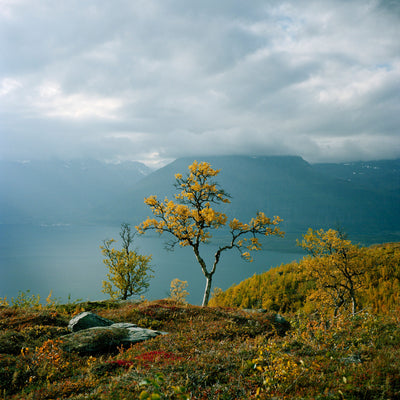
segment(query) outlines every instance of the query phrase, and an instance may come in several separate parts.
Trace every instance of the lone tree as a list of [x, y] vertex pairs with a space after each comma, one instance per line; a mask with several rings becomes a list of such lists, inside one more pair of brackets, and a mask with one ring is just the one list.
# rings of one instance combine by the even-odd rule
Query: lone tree
[[175, 175], [176, 182], [175, 186], [178, 192], [175, 196], [176, 202], [166, 199], [161, 203], [154, 194], [144, 200], [153, 212], [154, 218], [149, 217], [137, 227], [138, 232], [143, 234], [146, 230], [155, 230], [161, 234], [165, 232], [172, 235], [172, 240], [169, 244], [171, 249], [177, 244], [191, 247], [206, 279], [206, 283], [202, 306], [208, 305], [213, 276], [222, 253], [227, 250], [237, 249], [245, 260], [252, 261], [249, 251], [262, 249], [257, 236], [284, 235], [277, 225], [282, 221], [280, 217], [269, 218], [262, 212], [258, 212], [254, 218], [248, 223], [243, 223], [235, 218], [229, 222], [230, 234], [229, 243], [219, 247], [215, 254], [212, 265], [208, 268], [200, 252], [202, 245], [208, 242], [212, 236], [210, 231], [226, 226], [228, 217], [223, 213], [214, 210], [211, 206], [229, 202], [229, 195], [212, 179], [221, 171], [211, 168], [210, 163], [194, 161], [188, 168], [189, 172], [184, 178], [181, 173]]
[[310, 255], [304, 259], [301, 265], [308, 276], [315, 281], [317, 290], [312, 294], [312, 298], [320, 301], [329, 307], [333, 307], [335, 317], [341, 308], [350, 308], [353, 315], [356, 313], [358, 306], [358, 299], [359, 291], [363, 285], [363, 277], [366, 271], [368, 263], [362, 255], [359, 247], [351, 243], [351, 241], [346, 239], [344, 234], [338, 231], [331, 229], [325, 231], [322, 229], [318, 230], [314, 230], [310, 228], [303, 238], [302, 242], [298, 242], [298, 245], [305, 249]]
[[136, 251], [130, 249], [134, 237], [129, 224], [123, 223], [121, 226], [120, 236], [122, 240], [122, 250], [117, 250], [111, 247], [115, 240], [113, 239], [103, 241], [103, 246], [100, 246], [102, 252], [105, 257], [103, 261], [110, 271], [107, 275], [109, 281], [103, 281], [103, 292], [109, 294], [111, 298], [118, 298], [125, 300], [130, 296], [143, 294], [149, 288], [149, 281], [153, 276], [149, 274], [152, 270], [149, 264], [152, 256], [139, 255]]

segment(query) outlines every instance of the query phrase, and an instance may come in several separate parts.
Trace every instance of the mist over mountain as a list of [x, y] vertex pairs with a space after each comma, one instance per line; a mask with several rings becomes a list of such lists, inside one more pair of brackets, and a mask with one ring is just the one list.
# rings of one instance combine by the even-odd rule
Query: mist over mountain
[[96, 211], [101, 209], [104, 204], [109, 204], [116, 196], [127, 195], [136, 182], [152, 171], [143, 164], [138, 162], [126, 162], [118, 164], [105, 163], [92, 160], [74, 160], [68, 161], [52, 160], [50, 161], [34, 161], [14, 162], [0, 161], [0, 223], [68, 224], [73, 223], [92, 223], [97, 221]]
[[[333, 164], [310, 164], [300, 157], [286, 156], [249, 157], [245, 156], [220, 156], [216, 157], [195, 157], [199, 161], [206, 161], [221, 171], [216, 180], [232, 197], [231, 204], [221, 206], [221, 210], [246, 222], [258, 211], [263, 211], [269, 216], [278, 215], [284, 219], [282, 227], [292, 242], [310, 227], [317, 228], [341, 227], [355, 240], [365, 243], [400, 240], [400, 159]], [[136, 224], [151, 214], [149, 208], [143, 203], [144, 197], [154, 194], [162, 198], [174, 198], [174, 175], [179, 172], [185, 174], [194, 157], [179, 159], [153, 172], [140, 163], [107, 164], [94, 161], [13, 163], [0, 162], [0, 183], [1, 187], [0, 208], [0, 223], [96, 223], [119, 224], [124, 221]], [[272, 243], [280, 241], [272, 238]]]

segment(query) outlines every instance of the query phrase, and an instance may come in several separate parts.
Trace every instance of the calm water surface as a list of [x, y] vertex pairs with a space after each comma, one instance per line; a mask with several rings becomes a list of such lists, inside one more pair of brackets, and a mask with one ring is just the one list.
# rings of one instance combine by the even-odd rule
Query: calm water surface
[[[43, 226], [21, 225], [0, 225], [0, 297], [16, 297], [19, 291], [30, 290], [30, 294], [39, 294], [43, 300], [53, 290], [53, 297], [64, 301], [68, 299], [97, 300], [108, 298], [101, 292], [102, 280], [106, 279], [107, 270], [99, 247], [104, 239], [114, 238], [118, 241], [120, 227], [104, 226], [71, 226], [61, 225]], [[189, 302], [193, 304], [201, 304], [205, 280], [191, 250], [187, 248], [177, 248], [172, 252], [164, 250], [164, 244], [168, 236], [141, 236], [134, 241], [141, 254], [153, 254], [152, 262], [155, 277], [150, 281], [150, 288], [145, 297], [151, 299], [167, 297], [171, 280], [175, 278], [188, 281]], [[300, 259], [304, 255], [299, 253], [285, 253], [263, 250], [255, 254], [254, 263], [249, 263], [241, 260], [238, 253], [234, 250], [223, 253], [212, 284], [224, 289], [257, 273], [263, 272], [274, 266]], [[207, 252], [210, 259], [217, 246], [207, 245]]]

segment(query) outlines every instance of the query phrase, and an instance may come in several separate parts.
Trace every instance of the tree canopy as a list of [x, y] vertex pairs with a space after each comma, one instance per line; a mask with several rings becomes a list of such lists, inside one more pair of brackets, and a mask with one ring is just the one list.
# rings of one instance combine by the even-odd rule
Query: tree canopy
[[103, 261], [110, 271], [107, 275], [109, 281], [103, 281], [103, 292], [109, 294], [111, 298], [120, 298], [124, 300], [131, 296], [143, 294], [148, 288], [152, 270], [150, 266], [151, 255], [147, 256], [138, 254], [138, 252], [130, 249], [133, 241], [133, 236], [129, 224], [124, 223], [121, 226], [120, 236], [122, 240], [122, 250], [117, 250], [111, 246], [117, 241], [113, 239], [103, 241], [103, 246], [100, 246], [102, 253], [105, 257]]
[[[281, 236], [285, 235], [277, 225], [283, 220], [278, 215], [271, 219], [262, 212], [258, 212], [248, 223], [244, 223], [235, 218], [228, 222], [226, 214], [216, 210], [215, 206], [222, 203], [230, 203], [230, 196], [212, 179], [219, 174], [220, 170], [213, 169], [209, 163], [195, 161], [188, 167], [189, 171], [185, 177], [180, 173], [175, 175], [175, 187], [178, 192], [175, 196], [175, 201], [166, 198], [161, 202], [155, 195], [145, 198], [145, 202], [152, 210], [153, 218], [149, 217], [136, 228], [140, 233], [144, 233], [148, 230], [154, 230], [160, 233], [169, 233], [172, 240], [168, 243], [171, 249], [177, 244], [191, 247], [206, 279], [206, 285], [202, 304], [207, 306], [213, 277], [222, 253], [228, 250], [235, 249], [239, 251], [242, 258], [248, 261], [252, 261], [250, 251], [260, 250], [262, 246], [259, 240], [260, 236], [276, 235]], [[229, 239], [226, 244], [219, 246], [216, 252], [211, 266], [207, 266], [201, 252], [202, 245], [208, 243], [212, 237], [211, 231], [229, 226]]]
[[317, 299], [323, 303], [333, 306], [335, 315], [341, 307], [347, 308], [350, 304], [353, 315], [356, 311], [358, 306], [358, 293], [363, 284], [362, 276], [364, 275], [368, 267], [364, 259], [360, 257], [359, 247], [351, 243], [351, 241], [346, 239], [344, 235], [337, 231], [332, 229], [325, 231], [322, 229], [318, 230], [314, 230], [310, 228], [304, 236], [302, 241], [297, 244], [308, 251], [311, 255], [303, 260], [302, 267], [311, 279], [315, 280], [316, 290], [313, 295]]

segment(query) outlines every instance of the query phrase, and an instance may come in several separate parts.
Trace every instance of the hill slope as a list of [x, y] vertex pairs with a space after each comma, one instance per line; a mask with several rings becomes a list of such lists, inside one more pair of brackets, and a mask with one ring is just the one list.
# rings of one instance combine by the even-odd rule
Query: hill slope
[[[210, 305], [215, 306], [249, 308], [263, 308], [281, 313], [296, 312], [300, 310], [309, 312], [321, 308], [322, 302], [320, 298], [310, 300], [316, 289], [316, 283], [307, 273], [307, 262], [303, 259], [289, 264], [283, 264], [260, 274], [256, 274], [231, 287], [224, 291], [219, 291], [210, 301]], [[356, 258], [361, 265], [368, 266], [363, 273], [362, 286], [357, 289], [357, 299], [360, 309], [369, 310], [375, 313], [383, 313], [395, 309], [399, 303], [400, 283], [400, 243], [387, 243], [368, 247], [362, 247], [358, 250]]]

